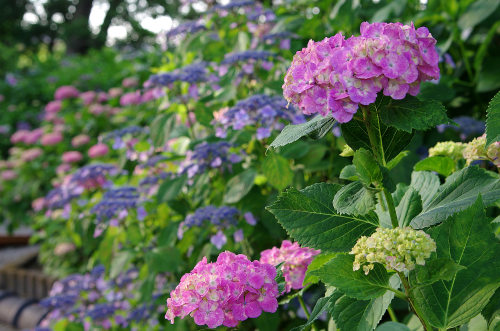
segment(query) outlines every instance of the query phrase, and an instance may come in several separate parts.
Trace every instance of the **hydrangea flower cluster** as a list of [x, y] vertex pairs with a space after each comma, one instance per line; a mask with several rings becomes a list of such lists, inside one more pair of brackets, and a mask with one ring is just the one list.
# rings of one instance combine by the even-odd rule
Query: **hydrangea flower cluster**
[[306, 114], [319, 113], [324, 116], [331, 113], [338, 122], [344, 123], [351, 120], [359, 105], [369, 105], [376, 100], [378, 92], [383, 90], [383, 94], [394, 99], [403, 99], [406, 94], [415, 95], [419, 92], [420, 82], [439, 78], [438, 55], [435, 45], [436, 41], [424, 26], [415, 30], [414, 25], [404, 25], [400, 23], [370, 23], [365, 22], [361, 24], [361, 35], [351, 37], [346, 40], [341, 33], [318, 42], [310, 41], [307, 47], [296, 53], [285, 77], [283, 88], [285, 98], [291, 103], [296, 105]]
[[486, 134], [483, 135], [474, 139], [466, 145], [463, 151], [463, 156], [466, 160], [468, 165], [476, 160], [487, 160], [492, 162], [495, 166], [500, 167], [500, 141], [495, 142], [490, 145], [486, 149]]
[[241, 162], [242, 159], [240, 155], [234, 153], [230, 153], [231, 144], [222, 140], [221, 142], [211, 143], [204, 142], [198, 145], [191, 151], [187, 151], [185, 160], [180, 164], [179, 171], [180, 174], [187, 174], [189, 178], [191, 178], [198, 174], [203, 173], [209, 169], [231, 169], [231, 164], [237, 163]]
[[113, 149], [121, 149], [127, 147], [126, 141], [128, 140], [127, 138], [139, 135], [148, 131], [147, 129], [139, 126], [131, 126], [115, 130], [108, 133], [102, 138], [102, 141], [105, 142], [112, 140], [114, 145], [112, 145]]
[[[188, 229], [194, 227], [207, 227], [206, 223], [210, 223], [214, 228], [216, 234], [212, 235], [210, 240], [213, 245], [220, 249], [227, 243], [227, 238], [224, 231], [232, 227], [237, 227], [241, 214], [238, 208], [226, 206], [217, 207], [211, 205], [197, 209], [194, 213], [188, 215], [183, 222], [179, 223], [178, 238], [182, 239], [184, 232]], [[235, 231], [233, 235], [235, 243], [243, 240], [243, 231], [240, 229]], [[251, 213], [245, 213], [245, 219], [256, 220]], [[255, 225], [255, 223], [251, 224], [251, 225]]]
[[222, 138], [226, 137], [228, 129], [240, 130], [246, 126], [258, 127], [256, 135], [259, 140], [269, 137], [273, 130], [281, 130], [284, 126], [283, 122], [297, 124], [305, 122], [305, 118], [296, 107], [287, 107], [287, 102], [282, 97], [276, 96], [270, 96], [263, 94], [258, 94], [237, 102], [235, 106], [229, 109], [225, 108], [214, 114], [214, 124], [220, 124], [216, 128], [216, 136]]
[[170, 30], [166, 33], [166, 37], [168, 38], [172, 38], [179, 35], [188, 34], [193, 34], [200, 31], [205, 30], [206, 30], [206, 28], [204, 24], [198, 21], [189, 21], [178, 25], [178, 26]]
[[207, 63], [203, 62], [200, 62], [169, 72], [152, 75], [146, 83], [146, 87], [155, 86], [167, 86], [172, 84], [177, 81], [193, 84], [201, 82], [204, 82], [208, 80], [207, 72]]
[[254, 69], [254, 64], [258, 61], [262, 61], [262, 67], [267, 70], [271, 69], [274, 63], [266, 61], [270, 58], [276, 56], [271, 52], [267, 51], [253, 50], [246, 50], [248, 51], [237, 52], [226, 54], [224, 58], [221, 62], [221, 66], [219, 68], [219, 75], [224, 75], [227, 71], [230, 65], [240, 62], [246, 62], [242, 68], [245, 73], [249, 74], [253, 73]]
[[463, 151], [467, 145], [460, 142], [447, 141], [445, 142], [439, 142], [433, 147], [429, 148], [429, 157], [436, 156], [444, 156], [449, 157], [456, 161], [463, 158]]
[[170, 297], [167, 301], [167, 311], [165, 317], [173, 324], [175, 317], [183, 318], [190, 314], [197, 325], [206, 325], [210, 328], [215, 328], [221, 325], [234, 328], [239, 322], [251, 318], [256, 318], [261, 315], [262, 311], [274, 313], [278, 308], [277, 296], [279, 295], [278, 286], [275, 280], [276, 270], [272, 265], [250, 260], [244, 255], [238, 255], [226, 251], [219, 255], [216, 262], [208, 263], [205, 256], [190, 273], [184, 275], [175, 290], [171, 292]]
[[436, 252], [436, 245], [434, 241], [428, 234], [421, 230], [415, 230], [409, 227], [399, 228], [392, 229], [378, 228], [370, 237], [362, 236], [357, 242], [350, 253], [356, 256], [353, 265], [353, 271], [359, 270], [361, 265], [366, 275], [374, 268], [374, 263], [379, 263], [384, 265], [387, 270], [394, 270], [400, 272], [413, 270], [416, 264], [421, 265], [425, 265], [425, 259], [429, 258], [432, 252]]
[[287, 240], [284, 240], [280, 248], [274, 247], [270, 249], [262, 251], [261, 254], [260, 262], [270, 264], [276, 266], [284, 262], [281, 268], [286, 282], [285, 287], [285, 292], [289, 292], [293, 289], [302, 289], [306, 271], [314, 256], [318, 255], [321, 251], [306, 247], [300, 247], [298, 243], [293, 243]]
[[137, 188], [130, 186], [128, 187], [122, 187], [108, 190], [104, 195], [101, 201], [94, 206], [90, 212], [96, 214], [97, 220], [101, 221], [105, 219], [112, 219], [117, 213], [119, 218], [124, 218], [127, 214], [127, 210], [137, 207], [139, 198], [140, 196]]
[[[134, 305], [133, 292], [138, 290], [141, 282], [137, 282], [138, 278], [138, 269], [132, 268], [120, 274], [114, 279], [105, 279], [105, 267], [97, 266], [89, 273], [71, 275], [54, 283], [49, 295], [39, 303], [51, 309], [49, 313], [40, 323], [40, 329], [52, 330], [49, 328], [62, 319], [67, 319], [84, 324], [86, 330], [101, 329], [107, 329], [116, 326], [124, 328], [136, 323], [152, 323], [151, 326], [157, 324], [156, 317], [157, 307], [153, 304], [144, 304]], [[164, 276], [158, 276], [155, 288], [156, 298], [164, 282]]]
[[242, 7], [254, 6], [255, 5], [255, 1], [251, 0], [234, 0], [226, 4], [218, 4], [213, 7], [214, 10], [229, 10]]
[[459, 125], [457, 126], [449, 124], [441, 124], [437, 126], [438, 132], [442, 133], [447, 129], [451, 129], [460, 133], [460, 137], [463, 141], [468, 137], [480, 134], [484, 132], [486, 128], [485, 121], [478, 120], [468, 116], [460, 116], [452, 119], [452, 120]]

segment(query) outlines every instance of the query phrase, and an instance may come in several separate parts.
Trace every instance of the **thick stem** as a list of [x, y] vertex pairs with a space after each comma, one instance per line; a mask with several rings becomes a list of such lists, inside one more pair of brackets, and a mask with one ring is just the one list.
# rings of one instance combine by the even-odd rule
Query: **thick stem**
[[401, 272], [397, 272], [400, 278], [406, 293], [410, 307], [415, 314], [417, 316], [424, 328], [424, 331], [432, 331], [433, 329], [431, 325], [426, 322], [424, 318], [423, 318], [419, 309], [415, 306], [412, 293], [411, 292], [411, 288], [407, 279], [405, 275]]
[[387, 310], [392, 321], [397, 323], [398, 321], [397, 317], [392, 307], [389, 305], [387, 309]]
[[391, 193], [385, 188], [383, 188], [383, 191], [388, 208], [391, 220], [391, 223], [394, 229], [395, 228], [399, 226], [399, 225], [395, 208], [394, 202]]
[[302, 295], [300, 295], [298, 296], [298, 300], [300, 304], [300, 305], [304, 312], [308, 320], [310, 318], [310, 314], [307, 308], [303, 299]]
[[381, 164], [385, 166], [386, 165], [384, 153], [382, 143], [377, 136], [375, 131], [373, 130], [371, 118], [372, 114], [367, 106], [362, 106], [361, 104], [361, 108], [363, 113], [363, 120], [365, 124], [369, 138], [370, 144], [374, 155], [377, 161]]

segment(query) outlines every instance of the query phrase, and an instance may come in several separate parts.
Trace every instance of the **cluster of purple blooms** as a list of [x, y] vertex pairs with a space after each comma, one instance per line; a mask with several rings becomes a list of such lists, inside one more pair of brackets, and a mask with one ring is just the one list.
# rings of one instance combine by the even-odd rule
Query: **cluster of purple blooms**
[[449, 124], [442, 124], [437, 126], [438, 132], [443, 132], [447, 129], [451, 129], [460, 133], [460, 138], [465, 141], [468, 137], [475, 136], [479, 135], [485, 132], [486, 126], [484, 121], [478, 120], [468, 116], [460, 116], [452, 119], [452, 120], [459, 125], [457, 126]]
[[378, 92], [383, 90], [383, 94], [394, 99], [403, 99], [407, 94], [416, 95], [419, 91], [421, 82], [439, 78], [438, 53], [435, 46], [436, 41], [425, 26], [415, 29], [414, 25], [404, 25], [400, 23], [376, 23], [370, 24], [364, 21], [361, 25], [361, 36], [353, 36], [347, 39], [340, 33], [318, 42], [310, 41], [307, 47], [295, 54], [292, 64], [286, 75], [283, 87], [285, 98], [291, 103], [295, 104], [306, 114], [319, 113], [324, 116], [331, 113], [336, 120], [342, 123], [350, 121], [360, 105], [369, 105], [376, 100]]
[[219, 142], [211, 143], [204, 142], [197, 145], [194, 149], [187, 152], [185, 159], [180, 165], [178, 172], [181, 174], [187, 174], [189, 179], [198, 174], [201, 174], [210, 169], [219, 169], [223, 170], [226, 169], [231, 170], [231, 165], [242, 161], [241, 156], [235, 153], [231, 153], [229, 149], [233, 146], [228, 142], [223, 141]]
[[[125, 328], [134, 323], [153, 325], [158, 324], [156, 316], [158, 307], [153, 304], [143, 304], [135, 305], [133, 294], [139, 288], [138, 275], [138, 269], [132, 268], [120, 274], [114, 279], [105, 279], [105, 267], [97, 266], [90, 272], [86, 274], [74, 274], [54, 283], [48, 298], [43, 299], [40, 304], [51, 309], [49, 313], [41, 322], [36, 331], [48, 330], [61, 319], [68, 319], [75, 322], [83, 323], [85, 330], [104, 329], [109, 329], [114, 326]], [[155, 298], [158, 296], [165, 280], [159, 275], [157, 279]]]
[[269, 137], [273, 130], [281, 130], [286, 123], [298, 124], [305, 122], [305, 118], [298, 109], [292, 106], [288, 108], [286, 100], [279, 96], [270, 96], [263, 94], [258, 94], [237, 102], [234, 107], [227, 109], [223, 109], [214, 115], [215, 119], [214, 124], [217, 125], [216, 130], [216, 136], [222, 138], [226, 138], [228, 129], [240, 130], [247, 126], [257, 127], [256, 136], [259, 140]]
[[[188, 229], [194, 227], [204, 227], [211, 223], [217, 233], [211, 236], [210, 242], [220, 250], [227, 242], [227, 238], [224, 231], [232, 227], [237, 228], [241, 214], [238, 208], [226, 206], [217, 207], [210, 205], [198, 209], [192, 214], [188, 215], [183, 222], [180, 223], [178, 231], [178, 238], [182, 239], [184, 232]], [[234, 242], [239, 242], [243, 240], [243, 229], [238, 229], [233, 234]], [[256, 221], [253, 215], [249, 212], [244, 214], [244, 217], [250, 225], [255, 225]]]
[[209, 78], [207, 75], [207, 63], [203, 62], [199, 62], [170, 72], [156, 74], [151, 76], [147, 82], [145, 83], [148, 87], [153, 86], [168, 86], [178, 81], [193, 84], [201, 82], [206, 82]]
[[244, 255], [239, 255], [229, 252], [223, 252], [218, 257], [216, 262], [208, 263], [205, 256], [191, 272], [184, 275], [175, 290], [170, 293], [170, 298], [167, 299], [167, 311], [165, 317], [173, 323], [176, 317], [184, 318], [189, 315], [193, 317], [194, 321], [197, 325], [206, 325], [210, 328], [215, 328], [222, 325], [229, 327], [236, 327], [239, 322], [251, 318], [256, 318], [261, 315], [262, 311], [273, 313], [277, 310], [278, 304], [277, 299], [279, 295], [278, 286], [275, 280], [276, 270], [274, 266], [256, 261], [251, 261]]
[[124, 128], [115, 130], [108, 133], [103, 137], [102, 141], [105, 142], [112, 140], [114, 140], [113, 149], [121, 149], [126, 147], [125, 138], [128, 136], [136, 136], [148, 132], [149, 129], [138, 126], [130, 126]]
[[253, 6], [255, 5], [255, 1], [251, 0], [234, 0], [226, 4], [218, 4], [213, 7], [214, 10], [229, 10], [237, 8]]
[[179, 35], [186, 34], [193, 34], [200, 31], [206, 30], [206, 26], [202, 23], [198, 21], [189, 21], [180, 24], [176, 27], [170, 30], [166, 33], [166, 37], [168, 38], [172, 38]]
[[121, 219], [127, 216], [128, 214], [127, 210], [138, 207], [140, 195], [136, 187], [128, 186], [130, 187], [122, 187], [108, 190], [104, 195], [101, 201], [91, 208], [91, 213], [96, 215], [98, 221], [109, 220], [113, 218], [116, 214]]
[[271, 52], [260, 50], [246, 50], [248, 51], [236, 52], [227, 54], [221, 62], [222, 65], [232, 64], [237, 62], [256, 61], [260, 60], [265, 61], [272, 57], [276, 55]]

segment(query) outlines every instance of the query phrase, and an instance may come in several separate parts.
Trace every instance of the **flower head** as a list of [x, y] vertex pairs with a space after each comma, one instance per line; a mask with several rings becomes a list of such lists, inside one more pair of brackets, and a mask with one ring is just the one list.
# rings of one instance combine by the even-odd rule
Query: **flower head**
[[60, 86], [56, 91], [54, 97], [55, 100], [61, 100], [71, 98], [75, 98], [79, 96], [79, 92], [75, 87], [71, 86]]
[[286, 74], [283, 87], [285, 98], [291, 103], [295, 104], [306, 114], [319, 113], [324, 116], [331, 113], [338, 122], [344, 123], [351, 120], [359, 105], [368, 105], [374, 102], [378, 93], [383, 90], [383, 94], [394, 99], [403, 99], [406, 94], [417, 95], [420, 82], [439, 78], [438, 55], [435, 47], [436, 41], [425, 27], [415, 30], [414, 25], [404, 25], [400, 23], [370, 23], [364, 22], [361, 26], [361, 36], [353, 36], [346, 40], [341, 33], [317, 42], [310, 41], [307, 47], [296, 53], [291, 66]]
[[462, 154], [464, 150], [467, 145], [460, 142], [447, 141], [445, 142], [439, 142], [433, 147], [429, 148], [429, 156], [446, 156], [451, 158], [456, 161], [463, 158]]
[[436, 245], [434, 241], [428, 234], [421, 230], [415, 230], [409, 227], [392, 229], [382, 228], [378, 228], [370, 237], [362, 236], [357, 242], [349, 254], [355, 255], [353, 267], [354, 271], [359, 270], [362, 265], [366, 275], [373, 269], [375, 263], [380, 263], [384, 265], [387, 270], [393, 270], [401, 272], [414, 270], [416, 264], [425, 265], [425, 259], [429, 258], [432, 252], [436, 251]]

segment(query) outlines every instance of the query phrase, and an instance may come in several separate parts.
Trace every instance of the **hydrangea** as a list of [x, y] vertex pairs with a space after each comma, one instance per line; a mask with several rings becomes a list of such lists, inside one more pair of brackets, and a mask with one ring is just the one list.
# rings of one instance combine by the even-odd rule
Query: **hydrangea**
[[146, 86], [166, 86], [171, 84], [177, 81], [190, 83], [191, 84], [208, 81], [207, 70], [207, 63], [203, 62], [199, 62], [170, 72], [156, 74], [151, 76], [147, 82], [146, 81]]
[[279, 295], [278, 286], [275, 280], [276, 270], [272, 265], [250, 260], [244, 255], [239, 255], [229, 252], [223, 252], [218, 257], [216, 262], [208, 263], [205, 256], [191, 272], [184, 275], [179, 284], [167, 300], [167, 311], [165, 317], [173, 324], [175, 317], [185, 318], [189, 314], [197, 325], [206, 325], [210, 328], [215, 328], [222, 325], [229, 327], [234, 327], [238, 325], [239, 321], [243, 321], [249, 318], [256, 318], [261, 315], [262, 311], [274, 313], [278, 308], [277, 296]]
[[436, 252], [436, 245], [434, 241], [428, 234], [421, 230], [415, 230], [409, 227], [399, 228], [392, 229], [378, 228], [370, 237], [362, 236], [357, 242], [350, 253], [356, 256], [353, 265], [353, 271], [359, 270], [361, 265], [366, 275], [374, 268], [374, 263], [379, 263], [384, 265], [387, 270], [394, 270], [400, 272], [413, 270], [416, 264], [421, 265], [425, 265], [425, 259], [429, 258], [432, 252]]
[[[180, 223], [178, 231], [178, 236], [180, 240], [183, 236], [184, 232], [188, 229], [194, 227], [206, 227], [209, 222], [217, 233], [211, 236], [210, 240], [213, 245], [220, 249], [226, 244], [227, 238], [224, 231], [231, 227], [237, 227], [239, 219], [241, 215], [240, 211], [234, 207], [225, 206], [217, 207], [210, 205], [198, 209], [193, 213], [188, 215], [183, 222]], [[243, 234], [237, 231], [233, 234], [236, 243], [243, 240]], [[245, 218], [250, 218], [254, 219], [252, 214], [248, 212], [245, 214]]]
[[449, 157], [456, 161], [463, 158], [463, 151], [467, 145], [460, 142], [447, 141], [445, 142], [439, 142], [433, 147], [429, 148], [429, 157], [436, 156], [444, 156]]
[[419, 91], [420, 82], [439, 78], [438, 55], [435, 45], [436, 41], [424, 26], [415, 30], [414, 25], [404, 25], [400, 23], [370, 23], [365, 22], [361, 24], [361, 35], [351, 37], [346, 40], [341, 33], [318, 42], [309, 41], [307, 47], [296, 53], [285, 77], [283, 88], [285, 98], [291, 103], [296, 105], [306, 114], [319, 113], [324, 116], [331, 113], [338, 122], [344, 123], [351, 120], [359, 105], [369, 105], [376, 100], [378, 92], [383, 90], [383, 94], [394, 99], [403, 99], [406, 94], [416, 95]]
[[240, 130], [246, 126], [257, 127], [257, 139], [263, 139], [269, 137], [273, 130], [281, 130], [284, 126], [283, 122], [297, 124], [305, 122], [304, 116], [294, 107], [287, 107], [287, 102], [282, 97], [276, 96], [270, 96], [262, 94], [258, 94], [237, 102], [235, 106], [229, 109], [225, 108], [215, 114], [216, 136], [222, 138], [226, 137], [228, 129]]
[[179, 35], [188, 34], [192, 34], [206, 29], [205, 25], [201, 22], [197, 21], [190, 21], [179, 24], [177, 27], [173, 28], [166, 33], [166, 37], [168, 38], [172, 38]]
[[486, 149], [486, 134], [483, 135], [474, 139], [466, 145], [463, 151], [463, 156], [466, 160], [468, 165], [472, 163], [472, 161], [479, 160], [486, 160], [490, 161], [496, 165], [494, 166], [500, 167], [500, 142], [495, 142], [490, 145]]
[[258, 61], [262, 61], [261, 65], [264, 69], [269, 70], [272, 68], [273, 64], [267, 61], [270, 58], [276, 55], [268, 51], [252, 50], [246, 50], [248, 51], [237, 52], [226, 54], [224, 58], [221, 62], [219, 69], [219, 75], [222, 76], [226, 74], [230, 66], [236, 63], [241, 62], [246, 62], [242, 66], [243, 72], [247, 74], [253, 73], [254, 69], [254, 64]]
[[148, 131], [147, 128], [139, 127], [141, 126], [130, 126], [112, 131], [104, 135], [102, 141], [105, 142], [112, 140], [113, 142], [113, 149], [120, 149], [126, 147], [125, 138], [139, 135]]
[[187, 152], [185, 160], [180, 164], [179, 171], [180, 174], [187, 174], [189, 178], [191, 178], [198, 174], [200, 174], [210, 169], [231, 169], [231, 164], [241, 162], [241, 157], [237, 154], [231, 153], [230, 150], [231, 144], [222, 140], [221, 142], [211, 143], [204, 142], [197, 145], [194, 149]]
[[60, 86], [55, 92], [54, 99], [57, 100], [61, 100], [71, 98], [75, 98], [79, 96], [79, 92], [75, 87], [71, 86]]
[[280, 248], [274, 247], [270, 249], [262, 251], [260, 261], [263, 263], [267, 263], [276, 266], [284, 262], [281, 268], [286, 282], [285, 288], [285, 292], [290, 292], [291, 289], [299, 289], [303, 288], [303, 283], [308, 266], [312, 261], [314, 257], [322, 251], [306, 247], [300, 247], [298, 243], [293, 243], [287, 240], [284, 240]]
[[138, 204], [139, 197], [139, 193], [137, 188], [129, 186], [130, 187], [122, 187], [108, 190], [104, 195], [101, 201], [94, 206], [90, 212], [96, 214], [97, 220], [100, 221], [107, 219], [109, 220], [119, 213], [121, 217], [125, 216], [128, 209], [136, 208]]
[[441, 124], [437, 126], [438, 132], [443, 132], [447, 129], [451, 129], [455, 131], [460, 132], [460, 137], [463, 141], [468, 137], [475, 135], [482, 134], [485, 130], [486, 126], [484, 121], [478, 120], [468, 116], [461, 116], [451, 119], [459, 125], [457, 126], [449, 124]]
[[213, 9], [218, 10], [228, 10], [242, 7], [253, 6], [255, 5], [255, 1], [251, 0], [234, 0], [226, 4], [218, 4], [213, 7]]

